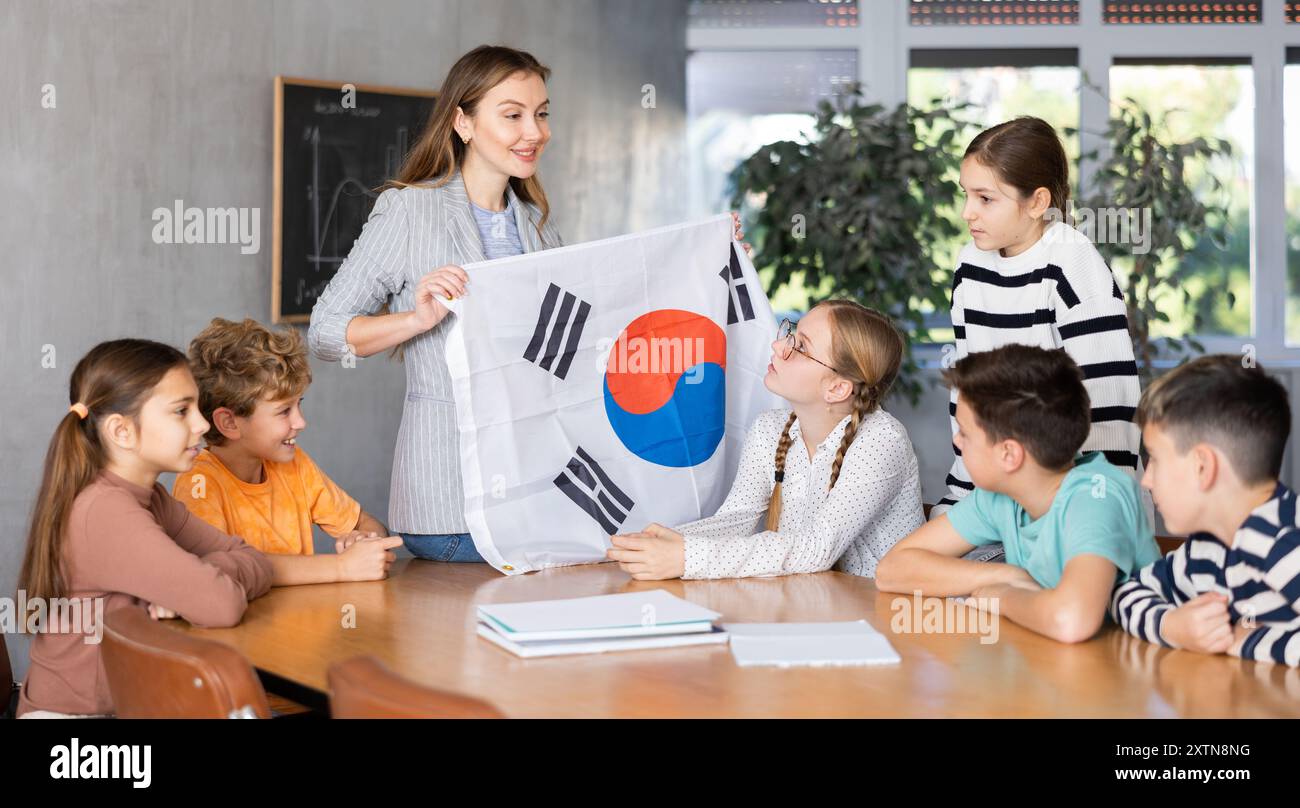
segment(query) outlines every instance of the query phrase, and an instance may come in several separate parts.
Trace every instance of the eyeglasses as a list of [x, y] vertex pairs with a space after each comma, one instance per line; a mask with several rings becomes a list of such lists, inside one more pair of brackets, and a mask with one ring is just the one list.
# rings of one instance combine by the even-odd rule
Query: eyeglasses
[[796, 346], [796, 325], [788, 319], [783, 319], [778, 330], [778, 340], [783, 342], [784, 349], [780, 357], [784, 360], [789, 359], [792, 352], [797, 352], [840, 375], [844, 375], [834, 367], [820, 360]]

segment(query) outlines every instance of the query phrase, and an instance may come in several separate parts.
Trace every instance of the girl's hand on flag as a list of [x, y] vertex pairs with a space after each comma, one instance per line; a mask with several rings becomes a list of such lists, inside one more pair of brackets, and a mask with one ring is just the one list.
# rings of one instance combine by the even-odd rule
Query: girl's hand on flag
[[636, 580], [662, 580], [680, 578], [684, 572], [684, 540], [681, 534], [657, 524], [651, 524], [638, 533], [616, 535], [611, 537], [612, 548], [607, 551], [607, 558], [619, 562], [621, 569], [629, 574]]

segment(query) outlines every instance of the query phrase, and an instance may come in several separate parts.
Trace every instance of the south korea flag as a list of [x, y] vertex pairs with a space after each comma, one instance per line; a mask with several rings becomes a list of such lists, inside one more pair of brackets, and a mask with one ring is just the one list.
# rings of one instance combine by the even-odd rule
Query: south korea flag
[[516, 574], [548, 567], [603, 562], [611, 534], [639, 530], [651, 521], [673, 526], [714, 513], [725, 498], [736, 471], [745, 435], [757, 414], [781, 402], [762, 385], [777, 325], [750, 261], [732, 238], [732, 220], [726, 214], [699, 222], [465, 266], [471, 280], [469, 295], [447, 304], [453, 312], [445, 355], [454, 385], [467, 522], [479, 553], [501, 572]]

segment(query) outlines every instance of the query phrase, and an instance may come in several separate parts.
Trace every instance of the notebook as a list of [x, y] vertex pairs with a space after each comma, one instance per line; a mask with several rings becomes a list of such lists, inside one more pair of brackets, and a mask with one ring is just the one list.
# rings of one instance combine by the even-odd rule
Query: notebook
[[726, 631], [710, 625], [707, 631], [697, 633], [605, 638], [592, 638], [519, 642], [503, 635], [487, 624], [479, 623], [476, 632], [484, 638], [520, 657], [527, 658], [596, 653], [726, 643], [728, 638]]
[[730, 637], [731, 651], [737, 664], [743, 667], [758, 666], [794, 667], [801, 666], [852, 666], [898, 664], [901, 659], [886, 637], [863, 620], [825, 623], [787, 623], [773, 624], [741, 623], [723, 624]]
[[720, 614], [683, 600], [662, 589], [569, 599], [513, 603], [482, 604], [477, 609], [478, 620], [490, 626], [504, 638], [517, 642], [651, 636], [710, 632]]

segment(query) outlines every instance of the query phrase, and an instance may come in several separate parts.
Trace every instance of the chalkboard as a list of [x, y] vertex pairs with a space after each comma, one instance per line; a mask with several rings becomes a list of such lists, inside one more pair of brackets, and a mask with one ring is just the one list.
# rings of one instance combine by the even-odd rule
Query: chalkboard
[[408, 151], [422, 131], [437, 93], [429, 91], [291, 78], [276, 77], [272, 314], [273, 322], [307, 322], [317, 298], [345, 260], [371, 211], [379, 186], [396, 175]]

